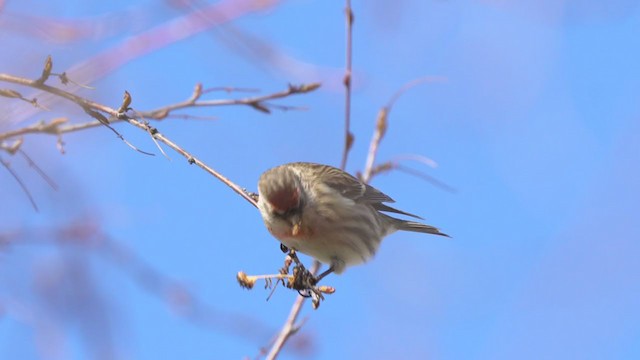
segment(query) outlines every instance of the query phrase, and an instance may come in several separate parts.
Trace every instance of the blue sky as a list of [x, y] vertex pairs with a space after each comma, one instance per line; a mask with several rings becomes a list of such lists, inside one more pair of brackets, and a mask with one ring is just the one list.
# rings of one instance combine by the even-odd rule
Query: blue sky
[[[640, 182], [640, 72], [638, 68], [640, 8], [635, 1], [355, 1], [353, 123], [356, 141], [346, 170], [362, 171], [376, 113], [404, 83], [427, 75], [444, 77], [447, 81], [419, 85], [403, 95], [391, 110], [389, 130], [379, 152], [380, 162], [411, 153], [430, 157], [440, 165], [434, 169], [415, 162], [403, 163], [453, 186], [458, 191], [449, 193], [410, 175], [398, 171], [376, 177], [372, 184], [394, 198], [399, 208], [420, 215], [454, 237], [450, 240], [410, 233], [390, 235], [373, 261], [326, 280], [338, 289], [317, 310], [303, 309], [304, 325], [281, 358], [440, 358], [444, 359], [639, 358], [640, 352], [639, 216]], [[268, 291], [258, 286], [250, 292], [238, 287], [235, 273], [272, 273], [282, 265], [283, 255], [264, 227], [257, 211], [225, 186], [166, 148], [170, 161], [161, 156], [149, 157], [133, 152], [104, 128], [65, 135], [66, 154], [57, 153], [53, 136], [25, 136], [24, 150], [56, 181], [60, 189], [54, 192], [19, 158], [1, 154], [23, 178], [41, 209], [36, 213], [7, 171], [0, 171], [0, 232], [21, 231], [22, 242], [0, 252], [0, 358], [103, 358], [140, 359], [177, 358], [205, 359], [254, 357], [283, 323], [296, 294], [280, 288], [267, 303]], [[117, 108], [125, 89], [133, 95], [133, 108], [145, 110], [187, 99], [195, 84], [259, 88], [263, 94], [284, 89], [288, 83], [323, 82], [321, 90], [277, 102], [308, 109], [265, 114], [238, 106], [182, 112], [217, 117], [212, 121], [171, 119], [155, 124], [161, 132], [240, 185], [254, 191], [259, 174], [270, 167], [292, 161], [310, 161], [338, 165], [342, 151], [344, 35], [343, 2], [286, 1], [236, 20], [232, 25], [296, 61], [276, 64], [229, 45], [230, 28], [207, 31], [135, 59], [90, 83], [97, 90], [80, 90], [81, 94]], [[0, 72], [36, 77], [43, 60], [50, 53], [59, 72], [185, 12], [164, 2], [8, 1], [0, 13], [0, 41], [12, 56], [0, 57]], [[212, 311], [209, 324], [200, 313], [191, 321], [173, 289], [166, 298], [145, 288], [128, 266], [142, 263], [185, 287]], [[69, 21], [82, 20], [103, 30], [81, 41], [52, 41], [33, 35], [34, 27], [9, 22], [26, 15]], [[63, 115], [82, 123], [88, 116], [66, 104], [57, 104], [51, 111], [21, 118], [25, 106], [0, 98], [0, 106], [11, 110], [0, 116], [0, 132]], [[80, 223], [119, 245], [120, 257], [106, 256], [98, 245], [55, 245], [49, 229], [67, 227]], [[141, 149], [158, 152], [146, 134], [121, 123], [116, 128]], [[210, 98], [242, 95], [219, 93]]]

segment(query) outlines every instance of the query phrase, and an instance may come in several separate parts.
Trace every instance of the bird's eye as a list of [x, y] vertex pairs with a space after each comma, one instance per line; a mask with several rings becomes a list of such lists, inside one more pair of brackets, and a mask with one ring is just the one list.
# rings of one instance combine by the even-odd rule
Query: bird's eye
[[284, 210], [274, 209], [274, 214], [279, 217], [282, 218], [288, 218], [299, 211], [299, 208], [297, 207], [293, 207], [286, 210]]

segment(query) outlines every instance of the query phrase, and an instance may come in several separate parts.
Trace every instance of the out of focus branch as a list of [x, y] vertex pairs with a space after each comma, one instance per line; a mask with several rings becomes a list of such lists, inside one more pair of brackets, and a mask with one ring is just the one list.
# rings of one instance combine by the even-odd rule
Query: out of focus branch
[[39, 210], [35, 201], [32, 195], [22, 180], [16, 172], [11, 168], [11, 164], [0, 157], [0, 164], [6, 169], [19, 185], [25, 194], [27, 196], [35, 211], [38, 212]]
[[25, 230], [19, 229], [11, 231], [0, 232], [0, 251], [5, 251], [9, 248], [17, 246], [42, 245], [53, 245], [65, 248], [73, 247], [84, 250], [101, 257], [117, 269], [122, 270], [136, 285], [157, 297], [175, 310], [177, 314], [194, 324], [209, 329], [226, 333], [258, 343], [264, 339], [270, 332], [269, 326], [254, 318], [241, 314], [234, 314], [214, 308], [201, 299], [197, 294], [191, 291], [184, 285], [150, 265], [135, 253], [118, 241], [105, 234], [94, 221], [83, 219], [66, 226]]
[[[185, 15], [179, 16], [133, 36], [128, 37], [121, 42], [90, 58], [70, 68], [67, 73], [80, 83], [91, 83], [103, 77], [128, 62], [147, 54], [200, 33], [214, 27], [260, 10], [264, 10], [277, 4], [279, 0], [222, 0], [198, 9]], [[56, 96], [44, 96], [47, 92], [33, 95], [32, 98], [38, 98], [43, 105], [50, 106], [53, 100], [60, 99]], [[33, 116], [36, 112], [20, 110], [20, 118], [28, 118]], [[9, 117], [15, 117], [19, 114], [9, 114]]]

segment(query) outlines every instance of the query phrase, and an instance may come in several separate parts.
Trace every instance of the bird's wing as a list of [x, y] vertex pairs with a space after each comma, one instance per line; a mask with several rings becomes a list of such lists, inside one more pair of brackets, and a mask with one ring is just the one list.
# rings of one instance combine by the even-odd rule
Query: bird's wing
[[371, 186], [362, 182], [353, 176], [337, 168], [325, 165], [307, 163], [306, 165], [313, 169], [326, 185], [334, 189], [347, 198], [357, 202], [374, 203], [391, 202], [395, 202], [392, 198]]
[[404, 215], [412, 217], [419, 219], [423, 219], [422, 217], [406, 212], [397, 209], [386, 205], [382, 203], [373, 203], [375, 204], [371, 204], [373, 208], [377, 210], [377, 211], [381, 211], [395, 213]]

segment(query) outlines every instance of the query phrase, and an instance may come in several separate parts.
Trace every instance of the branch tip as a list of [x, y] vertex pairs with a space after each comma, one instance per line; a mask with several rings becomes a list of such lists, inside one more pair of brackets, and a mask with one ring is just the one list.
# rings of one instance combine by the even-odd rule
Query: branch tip
[[188, 102], [193, 103], [198, 100], [201, 96], [203, 92], [203, 88], [202, 83], [197, 83], [194, 87], [193, 93], [192, 94], [188, 101]]
[[376, 123], [376, 130], [379, 134], [380, 138], [382, 139], [386, 133], [388, 125], [388, 121], [387, 120], [388, 118], [389, 108], [385, 107], [383, 107], [379, 110]]
[[125, 113], [130, 109], [130, 105], [132, 101], [132, 98], [129, 92], [125, 90], [124, 93], [123, 97], [123, 101], [121, 105], [118, 109], [117, 112], [119, 113], [118, 117], [119, 117]]
[[44, 84], [48, 79], [51, 74], [52, 68], [53, 67], [51, 55], [48, 55], [45, 61], [44, 67], [41, 75], [36, 81], [36, 83], [40, 84]]
[[245, 272], [241, 271], [239, 271], [236, 277], [238, 282], [242, 288], [248, 289], [252, 289], [257, 279], [253, 276], [249, 277]]

